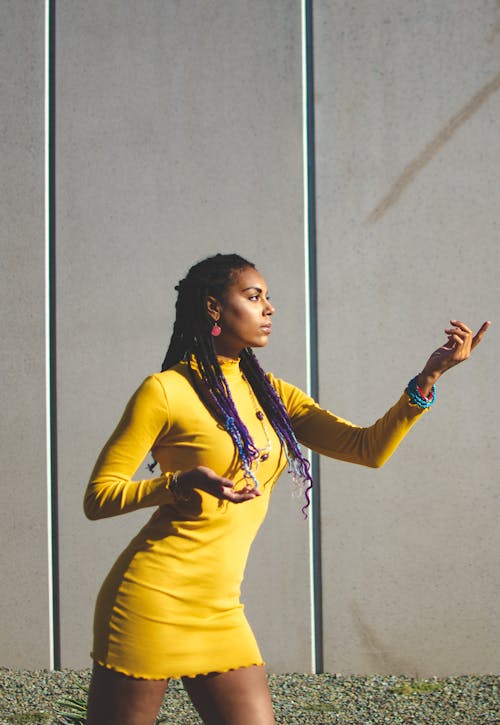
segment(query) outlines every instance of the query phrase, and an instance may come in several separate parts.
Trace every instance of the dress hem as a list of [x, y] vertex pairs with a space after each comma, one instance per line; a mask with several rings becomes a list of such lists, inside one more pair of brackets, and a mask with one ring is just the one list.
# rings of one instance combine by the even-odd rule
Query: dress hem
[[92, 658], [96, 664], [106, 669], [134, 679], [155, 681], [160, 680], [190, 678], [194, 678], [198, 676], [205, 676], [219, 674], [254, 666], [265, 666], [266, 664], [263, 660], [251, 662], [233, 667], [224, 668], [213, 670], [198, 672], [191, 674], [181, 673], [183, 674], [172, 674], [155, 676], [135, 673], [133, 673], [121, 667], [107, 664], [99, 659]]

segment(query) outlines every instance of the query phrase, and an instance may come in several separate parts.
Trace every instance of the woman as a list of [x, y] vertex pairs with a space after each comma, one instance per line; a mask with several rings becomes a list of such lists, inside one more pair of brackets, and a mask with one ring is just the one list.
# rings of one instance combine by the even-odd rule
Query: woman
[[[249, 549], [265, 516], [274, 482], [287, 465], [294, 479], [304, 484], [307, 509], [311, 478], [298, 444], [338, 459], [375, 467], [382, 466], [417, 419], [434, 403], [435, 383], [443, 372], [467, 358], [486, 332], [486, 322], [475, 336], [465, 324], [454, 320], [446, 331], [448, 342], [433, 353], [420, 374], [412, 380], [398, 402], [370, 428], [359, 428], [323, 409], [297, 388], [262, 371], [251, 349], [268, 344], [274, 311], [264, 279], [253, 264], [237, 255], [216, 255], [195, 265], [179, 284], [174, 329], [161, 373], [148, 377], [132, 397], [118, 426], [99, 457], [86, 492], [85, 513], [92, 520], [147, 507], [156, 507], [152, 517], [114, 564], [98, 595], [94, 628], [94, 670], [89, 694], [88, 725], [149, 725], [154, 722], [170, 677], [182, 678], [186, 690], [205, 723], [220, 725], [267, 725], [275, 722], [262, 658], [239, 601], [240, 586]], [[162, 474], [139, 482], [130, 479], [150, 450]]]

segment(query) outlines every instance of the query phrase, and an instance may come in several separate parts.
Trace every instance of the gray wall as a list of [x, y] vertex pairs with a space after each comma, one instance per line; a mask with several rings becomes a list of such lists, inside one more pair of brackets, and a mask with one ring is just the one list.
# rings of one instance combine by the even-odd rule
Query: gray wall
[[[301, 116], [300, 16], [294, 3], [167, 3], [160, 1], [146, 5], [118, 0], [90, 6], [72, 2], [60, 6], [57, 18], [58, 80], [58, 190], [58, 375], [61, 508], [62, 654], [64, 664], [75, 667], [87, 662], [92, 613], [97, 588], [117, 554], [148, 515], [145, 511], [113, 521], [91, 524], [81, 516], [82, 486], [97, 454], [117, 420], [128, 397], [146, 375], [159, 368], [165, 352], [173, 319], [174, 286], [194, 261], [212, 252], [236, 250], [256, 261], [267, 275], [277, 307], [283, 310], [274, 350], [265, 361], [276, 369], [283, 350], [290, 350], [283, 374], [305, 384], [305, 349], [301, 332], [297, 354], [291, 355], [291, 342], [304, 325], [304, 291], [303, 254]], [[310, 622], [308, 574], [308, 530], [284, 480], [273, 512], [257, 546], [245, 587], [248, 614], [263, 644], [263, 655], [276, 668], [310, 668]], [[286, 637], [269, 616], [270, 602], [287, 600], [293, 590], [297, 608], [296, 638]], [[297, 292], [287, 293], [291, 282]]]
[[2, 665], [39, 667], [48, 663], [50, 648], [49, 554], [46, 440], [45, 290], [44, 177], [44, 23], [43, 4], [36, 2], [3, 1], [0, 5], [0, 64], [2, 76], [0, 86], [0, 198], [1, 220], [0, 317], [2, 329], [0, 354], [2, 415], [0, 419], [1, 461], [4, 479], [0, 495], [0, 526], [2, 569], [2, 591], [0, 605]]
[[[316, 2], [316, 99], [319, 287], [320, 397], [343, 416], [364, 424], [374, 421], [399, 394], [399, 390], [422, 366], [451, 318], [465, 320], [477, 328], [485, 319], [499, 319], [498, 273], [499, 269], [500, 54], [498, 30], [500, 13], [494, 2], [403, 3], [397, 1], [356, 3]], [[325, 666], [328, 671], [446, 674], [498, 671], [499, 663], [499, 464], [497, 409], [498, 338], [495, 326], [476, 359], [449, 373], [439, 386], [438, 402], [428, 417], [419, 424], [385, 468], [375, 472], [325, 460], [322, 464], [325, 637]]]
[[[290, 0], [247, 2], [79, 2], [67, 0], [56, 8], [56, 184], [57, 422], [62, 666], [87, 667], [94, 597], [106, 570], [147, 516], [145, 512], [95, 523], [84, 520], [80, 503], [90, 468], [134, 387], [162, 362], [172, 322], [175, 284], [193, 261], [215, 251], [238, 251], [255, 260], [267, 278], [278, 313], [271, 346], [260, 356], [266, 367], [304, 387], [308, 373], [302, 148], [301, 4]], [[463, 317], [474, 326], [497, 313], [500, 13], [495, 2], [426, 4], [378, 1], [371, 3], [316, 2], [314, 8], [319, 358], [320, 402], [344, 416], [366, 425], [386, 410], [437, 344], [450, 317]], [[500, 634], [494, 610], [500, 594], [498, 570], [498, 447], [494, 413], [498, 406], [494, 371], [498, 340], [494, 327], [474, 361], [450, 373], [440, 386], [438, 403], [384, 469], [376, 472], [326, 460], [321, 463], [323, 588], [325, 670], [339, 672], [404, 672], [421, 675], [497, 671]], [[24, 667], [50, 666], [49, 536], [45, 436], [43, 29], [42, 3], [4, 3], [0, 51], [7, 78], [6, 123], [2, 127], [3, 254], [1, 295], [4, 330], [2, 395], [10, 414], [2, 420], [2, 464], [13, 487], [4, 487], [0, 515], [6, 578], [13, 584], [0, 598], [6, 630], [1, 665]], [[311, 671], [312, 653], [309, 528], [284, 476], [252, 556], [243, 590], [247, 611], [272, 671]]]

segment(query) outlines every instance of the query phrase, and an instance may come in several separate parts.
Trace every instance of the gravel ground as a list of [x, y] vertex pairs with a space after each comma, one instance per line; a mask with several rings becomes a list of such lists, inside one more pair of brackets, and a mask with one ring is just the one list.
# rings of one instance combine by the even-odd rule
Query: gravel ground
[[[480, 725], [484, 723], [500, 725], [500, 676], [467, 676], [441, 679], [417, 680], [405, 677], [388, 676], [358, 677], [334, 675], [270, 675], [270, 682], [278, 725], [328, 725], [339, 724], [372, 725], [392, 724], [425, 725], [449, 724]], [[89, 680], [89, 670], [78, 671], [68, 670], [58, 672], [0, 669], [0, 724], [47, 725], [58, 723], [56, 713], [61, 711], [61, 700], [67, 697], [80, 697]], [[162, 722], [184, 725], [199, 725], [200, 721], [193, 709], [180, 683], [171, 682], [160, 713]]]

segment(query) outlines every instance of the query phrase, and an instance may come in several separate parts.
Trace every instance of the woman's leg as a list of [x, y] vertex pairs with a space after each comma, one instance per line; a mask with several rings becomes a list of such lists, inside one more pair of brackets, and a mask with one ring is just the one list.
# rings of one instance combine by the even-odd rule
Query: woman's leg
[[251, 666], [223, 673], [214, 673], [210, 675], [201, 675], [194, 678], [183, 678], [183, 684], [198, 712], [206, 725], [274, 725], [275, 721], [265, 668], [261, 666]]
[[169, 680], [149, 680], [132, 678], [98, 665], [95, 662], [89, 690], [86, 725], [153, 725], [161, 705]]

